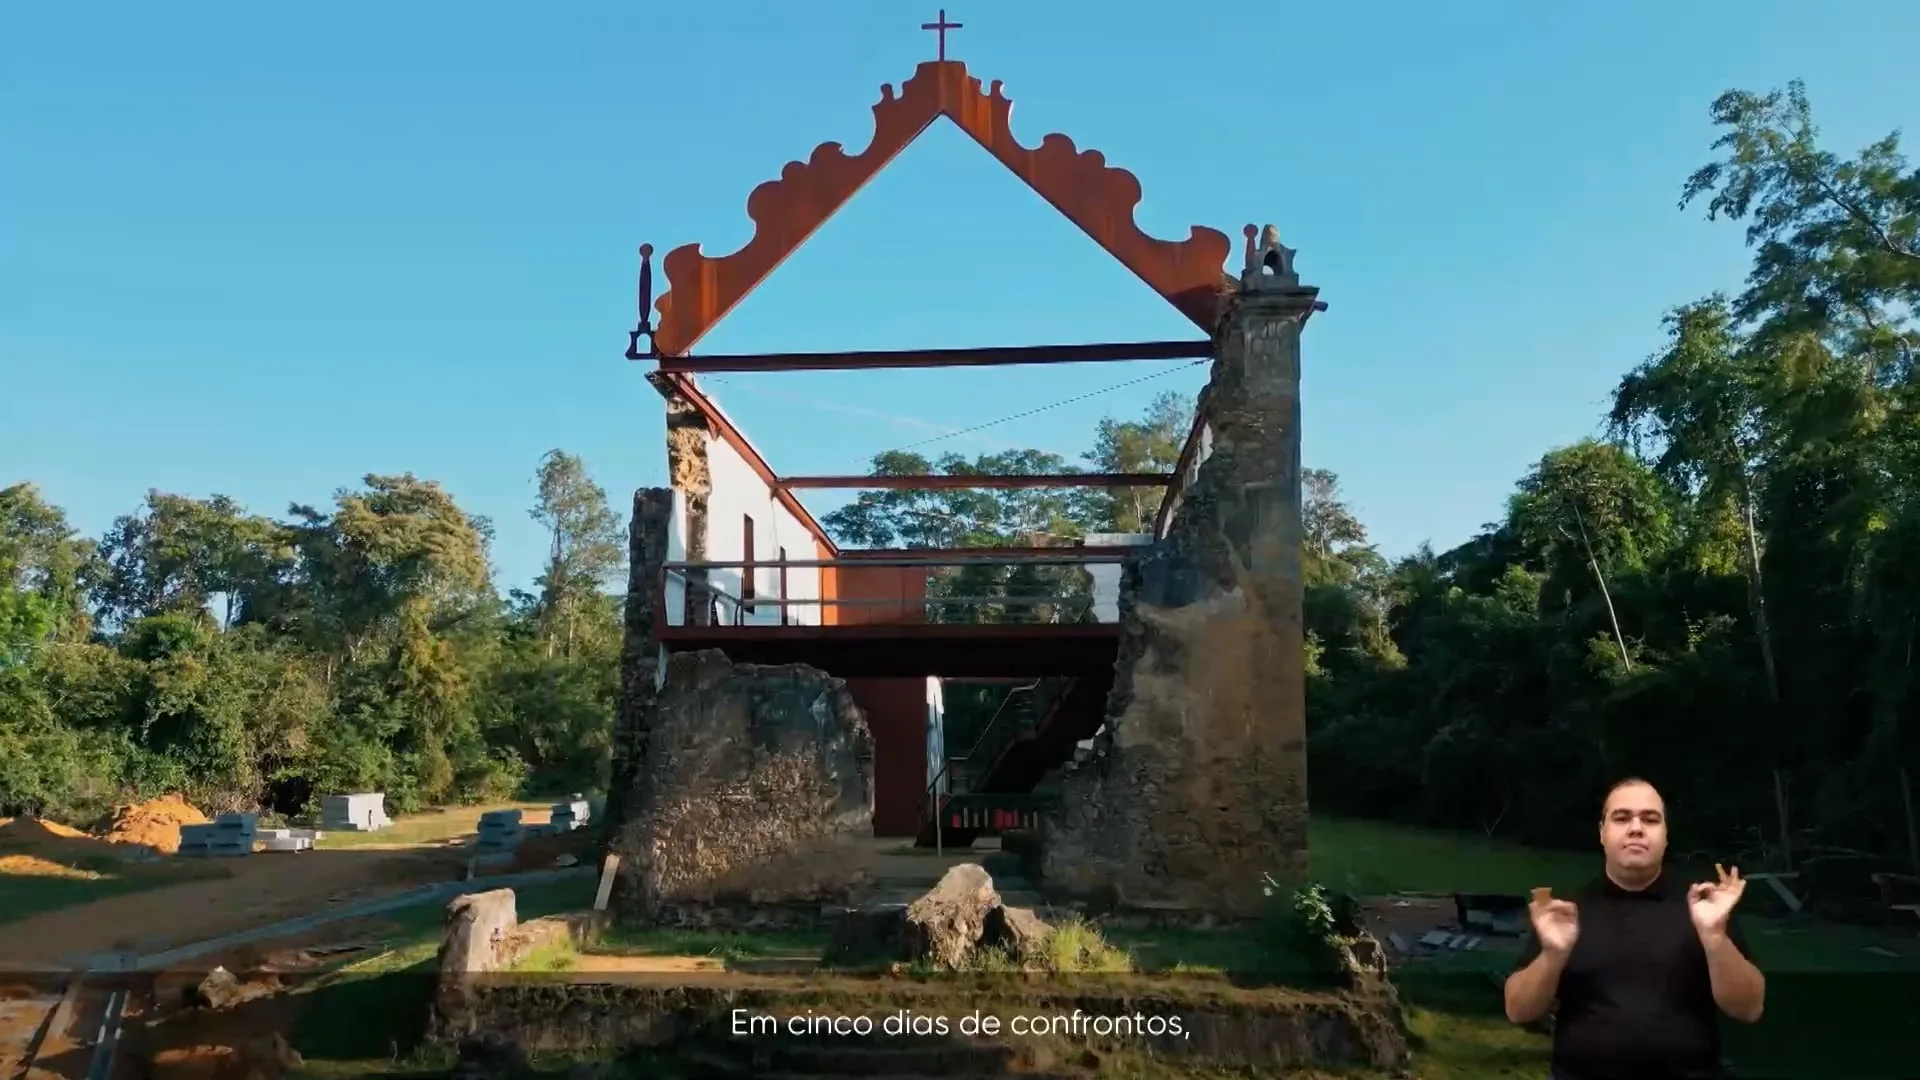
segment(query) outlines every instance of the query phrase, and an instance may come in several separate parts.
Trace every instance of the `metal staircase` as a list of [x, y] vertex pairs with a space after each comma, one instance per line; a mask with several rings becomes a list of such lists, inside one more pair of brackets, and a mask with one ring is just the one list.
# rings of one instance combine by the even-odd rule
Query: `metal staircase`
[[1036, 827], [1041, 813], [1058, 803], [1058, 794], [1042, 781], [1071, 756], [1077, 740], [1091, 736], [1103, 715], [1109, 680], [1089, 678], [1051, 678], [1012, 689], [964, 757], [952, 758], [928, 786], [917, 847], [966, 847], [979, 837]]

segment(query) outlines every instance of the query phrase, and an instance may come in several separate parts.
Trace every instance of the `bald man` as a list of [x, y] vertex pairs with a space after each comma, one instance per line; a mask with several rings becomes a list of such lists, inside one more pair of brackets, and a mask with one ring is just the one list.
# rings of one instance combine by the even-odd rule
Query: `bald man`
[[1542, 1018], [1556, 1002], [1551, 1080], [1719, 1080], [1722, 1072], [1718, 1013], [1746, 1023], [1758, 1021], [1764, 1008], [1765, 982], [1731, 917], [1746, 887], [1737, 870], [1716, 868], [1717, 881], [1685, 886], [1673, 880], [1664, 867], [1668, 823], [1661, 795], [1645, 780], [1629, 779], [1616, 784], [1605, 797], [1599, 831], [1604, 857], [1604, 875], [1570, 899], [1554, 899], [1546, 889], [1536, 889], [1529, 910], [1532, 928], [1515, 969], [1505, 983], [1506, 1013], [1515, 1024]]

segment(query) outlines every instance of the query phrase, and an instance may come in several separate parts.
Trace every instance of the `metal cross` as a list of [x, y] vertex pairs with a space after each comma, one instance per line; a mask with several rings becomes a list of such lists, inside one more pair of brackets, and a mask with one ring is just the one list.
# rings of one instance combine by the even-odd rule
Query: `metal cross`
[[938, 20], [932, 23], [922, 24], [921, 29], [938, 32], [938, 59], [943, 63], [946, 59], [946, 35], [948, 30], [962, 28], [963, 24], [947, 22], [944, 8], [938, 12]]

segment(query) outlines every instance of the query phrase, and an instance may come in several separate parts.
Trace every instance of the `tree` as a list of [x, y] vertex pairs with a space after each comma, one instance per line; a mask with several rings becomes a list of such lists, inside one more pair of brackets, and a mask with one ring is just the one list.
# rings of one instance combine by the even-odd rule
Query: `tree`
[[244, 513], [235, 501], [219, 494], [206, 501], [150, 490], [143, 512], [117, 518], [98, 547], [104, 575], [95, 592], [101, 620], [115, 624], [172, 612], [204, 612], [217, 595], [223, 602], [222, 625], [232, 626], [249, 605], [258, 603], [288, 559], [283, 531], [271, 521]]
[[1616, 445], [1588, 440], [1547, 454], [1521, 482], [1509, 506], [1509, 523], [1523, 543], [1542, 554], [1548, 582], [1570, 596], [1572, 579], [1590, 574], [1603, 602], [1623, 669], [1631, 673], [1634, 664], [1607, 579], [1606, 566], [1643, 570], [1673, 542], [1672, 495], [1653, 474]]
[[539, 613], [547, 654], [551, 655], [557, 640], [571, 658], [582, 609], [592, 603], [618, 574], [624, 555], [619, 522], [610, 509], [605, 491], [593, 482], [580, 458], [554, 449], [542, 458], [537, 475], [538, 495], [530, 516], [548, 530], [550, 538], [547, 568], [537, 582], [541, 592]]
[[297, 628], [311, 647], [356, 661], [379, 630], [396, 628], [404, 610], [415, 603], [433, 610], [436, 621], [465, 616], [491, 590], [487, 549], [491, 528], [485, 520], [467, 515], [439, 484], [409, 475], [367, 475], [364, 491], [339, 490], [331, 515], [305, 505], [292, 506], [291, 541], [299, 566], [300, 587], [283, 592], [275, 615]]
[[[1094, 448], [1081, 456], [1096, 471], [1110, 473], [1170, 473], [1176, 470], [1193, 425], [1195, 408], [1193, 397], [1169, 391], [1154, 398], [1140, 419], [1129, 421], [1103, 417], [1096, 431]], [[1089, 503], [1083, 512], [1093, 531], [1138, 533], [1151, 532], [1166, 491], [1158, 487], [1115, 489], [1088, 493]]]
[[1666, 317], [1668, 346], [1626, 376], [1615, 391], [1610, 420], [1613, 430], [1641, 450], [1651, 450], [1657, 472], [1704, 503], [1731, 507], [1739, 519], [1751, 617], [1770, 692], [1777, 703], [1782, 689], [1768, 614], [1762, 563], [1763, 538], [1757, 511], [1762, 469], [1778, 436], [1769, 407], [1777, 398], [1766, 371], [1742, 345], [1727, 298], [1718, 295], [1675, 310]]
[[[6, 601], [23, 630], [31, 622], [34, 635], [61, 640], [83, 640], [90, 627], [85, 594], [95, 570], [92, 546], [76, 536], [63, 511], [44, 500], [32, 484], [20, 483], [0, 489], [0, 585], [22, 599]], [[25, 613], [30, 605], [36, 613], [30, 617]], [[34, 598], [29, 606], [26, 595]]]
[[1836, 354], [1861, 357], [1901, 381], [1910, 375], [1920, 337], [1913, 328], [1913, 298], [1920, 293], [1920, 168], [1909, 172], [1895, 133], [1883, 137], [1849, 161], [1817, 145], [1818, 132], [1804, 85], [1797, 81], [1766, 95], [1733, 89], [1712, 103], [1712, 121], [1726, 130], [1713, 145], [1725, 155], [1694, 172], [1683, 189], [1682, 207], [1708, 195], [1708, 215], [1747, 221], [1747, 243], [1756, 249], [1755, 264], [1734, 312], [1741, 321], [1759, 323], [1758, 338], [1777, 344], [1808, 333], [1827, 341]]

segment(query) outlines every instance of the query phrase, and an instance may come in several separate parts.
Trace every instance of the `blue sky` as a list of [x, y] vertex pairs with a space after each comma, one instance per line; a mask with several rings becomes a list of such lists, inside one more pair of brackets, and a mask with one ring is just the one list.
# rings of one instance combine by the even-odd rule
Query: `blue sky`
[[[495, 520], [503, 584], [524, 584], [536, 572], [545, 541], [527, 515], [536, 460], [552, 446], [583, 455], [623, 513], [631, 488], [664, 482], [659, 399], [620, 355], [633, 319], [634, 247], [699, 242], [721, 254], [747, 240], [746, 194], [824, 140], [864, 147], [878, 90], [932, 57], [934, 3], [458, 4], [33, 4], [10, 11], [0, 70], [0, 483], [31, 479], [94, 534], [155, 488], [202, 496], [223, 492], [266, 514], [317, 501], [368, 472], [417, 472]], [[1546, 449], [1596, 432], [1610, 387], [1657, 344], [1664, 309], [1718, 288], [1737, 288], [1747, 265], [1738, 229], [1675, 208], [1684, 176], [1708, 158], [1707, 106], [1718, 91], [1806, 80], [1830, 143], [1848, 150], [1916, 119], [1911, 43], [1920, 39], [1920, 6], [1905, 0], [1835, 0], [1821, 7], [1758, 0], [1202, 5], [954, 0], [951, 53], [980, 77], [1004, 79], [1023, 142], [1061, 130], [1142, 179], [1141, 222], [1159, 236], [1274, 221], [1331, 308], [1307, 330], [1304, 397], [1306, 462], [1331, 469], [1387, 554], [1457, 543], [1499, 513], [1512, 484]], [[949, 125], [937, 125], [701, 343], [710, 352], [991, 345], [1189, 337], [1193, 329]], [[974, 453], [1020, 445], [1078, 454], [1101, 415], [1133, 416], [1161, 389], [1195, 390], [1204, 369], [1161, 364], [725, 377], [708, 385], [783, 473], [858, 472], [872, 454], [1162, 371], [1167, 375], [924, 449]]]

